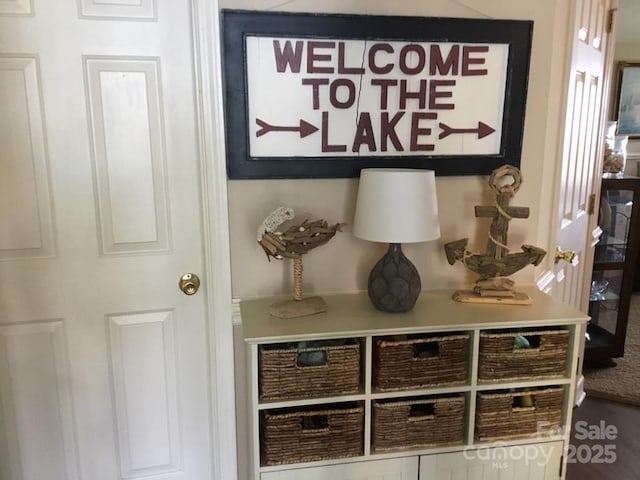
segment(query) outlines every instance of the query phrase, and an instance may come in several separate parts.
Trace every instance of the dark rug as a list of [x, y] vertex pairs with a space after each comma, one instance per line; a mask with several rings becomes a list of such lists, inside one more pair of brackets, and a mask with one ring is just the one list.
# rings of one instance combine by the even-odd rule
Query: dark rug
[[634, 293], [631, 298], [624, 357], [615, 359], [617, 366], [609, 368], [595, 369], [585, 369], [583, 373], [585, 378], [585, 390], [588, 396], [600, 398], [633, 405], [640, 406], [640, 293]]

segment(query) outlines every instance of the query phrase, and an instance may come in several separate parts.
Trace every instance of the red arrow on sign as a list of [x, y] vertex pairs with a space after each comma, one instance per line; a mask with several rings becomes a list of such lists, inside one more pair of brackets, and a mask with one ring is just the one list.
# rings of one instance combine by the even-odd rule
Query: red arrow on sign
[[260, 119], [256, 118], [256, 123], [260, 128], [256, 133], [256, 138], [266, 134], [270, 132], [274, 132], [278, 131], [283, 132], [299, 132], [301, 138], [303, 138], [318, 131], [318, 128], [311, 124], [301, 119], [300, 120], [299, 126], [277, 126], [271, 125]]
[[442, 131], [437, 138], [442, 139], [452, 134], [461, 133], [478, 133], [478, 139], [483, 138], [495, 132], [495, 129], [484, 123], [479, 121], [477, 128], [470, 128], [466, 129], [462, 128], [453, 128], [443, 123], [439, 123], [439, 127], [443, 130]]

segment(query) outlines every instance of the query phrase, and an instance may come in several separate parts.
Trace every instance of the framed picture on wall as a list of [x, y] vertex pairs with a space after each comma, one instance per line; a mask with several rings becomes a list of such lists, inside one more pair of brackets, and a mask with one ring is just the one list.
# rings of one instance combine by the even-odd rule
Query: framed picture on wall
[[311, 14], [233, 10], [222, 10], [223, 58], [227, 167], [229, 179], [274, 178], [345, 178], [358, 176], [363, 167], [427, 168], [439, 175], [485, 175], [503, 164], [520, 165], [533, 25], [532, 21], [355, 15]]
[[618, 123], [617, 130], [617, 135], [626, 135], [636, 138], [640, 138], [640, 63], [619, 62], [617, 70], [617, 82], [616, 113]]

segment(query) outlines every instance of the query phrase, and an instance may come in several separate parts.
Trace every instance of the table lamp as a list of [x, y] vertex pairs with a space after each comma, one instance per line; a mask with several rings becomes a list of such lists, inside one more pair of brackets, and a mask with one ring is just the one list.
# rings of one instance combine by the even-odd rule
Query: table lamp
[[373, 268], [368, 278], [368, 295], [375, 307], [382, 311], [393, 313], [407, 312], [412, 309], [421, 291], [421, 283], [419, 273], [413, 264], [406, 258], [401, 249], [401, 243], [425, 242], [439, 238], [440, 234], [434, 172], [430, 170], [386, 168], [361, 169], [353, 227], [353, 232], [356, 237], [369, 241], [389, 243], [388, 251]]

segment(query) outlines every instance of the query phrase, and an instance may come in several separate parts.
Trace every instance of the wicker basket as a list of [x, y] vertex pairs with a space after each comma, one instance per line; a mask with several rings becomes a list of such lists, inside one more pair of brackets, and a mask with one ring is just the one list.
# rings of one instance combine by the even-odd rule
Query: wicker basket
[[467, 382], [469, 366], [469, 334], [457, 334], [446, 336], [414, 338], [403, 340], [376, 339], [374, 371], [374, 386], [381, 391], [388, 391], [436, 386], [461, 384]]
[[263, 465], [278, 465], [358, 456], [363, 454], [363, 407], [359, 405], [328, 409], [319, 408], [314, 410], [309, 408], [302, 411], [291, 411], [287, 412], [267, 411], [263, 412], [261, 424], [261, 452]]
[[555, 387], [528, 391], [506, 392], [494, 392], [478, 393], [477, 398], [475, 433], [476, 440], [487, 441], [523, 438], [558, 432], [561, 423], [563, 399], [564, 392], [562, 387]]
[[[350, 344], [340, 345], [332, 345], [308, 348], [259, 348], [259, 391], [261, 400], [281, 400], [358, 393], [360, 381], [360, 344], [357, 340]], [[307, 365], [300, 360], [305, 356], [310, 357], [315, 357], [320, 360]]]
[[[485, 332], [480, 333], [479, 379], [487, 381], [513, 379], [534, 379], [560, 377], [565, 375], [569, 337], [569, 331], [565, 329], [547, 330], [499, 333]], [[533, 341], [532, 348], [515, 349], [516, 336], [523, 336]]]
[[415, 399], [404, 401], [376, 401], [373, 406], [373, 448], [375, 452], [382, 452], [403, 449], [454, 444], [462, 443], [465, 427], [465, 396], [460, 396], [425, 399]]

